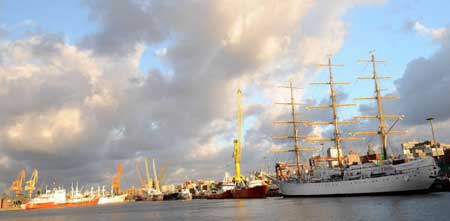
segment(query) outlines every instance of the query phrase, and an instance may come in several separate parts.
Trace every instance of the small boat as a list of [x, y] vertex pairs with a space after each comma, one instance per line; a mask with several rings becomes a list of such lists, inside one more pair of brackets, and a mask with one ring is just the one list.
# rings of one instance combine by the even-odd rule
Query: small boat
[[147, 200], [156, 201], [162, 201], [164, 200], [164, 196], [161, 192], [161, 191], [158, 190], [153, 188], [148, 188], [147, 193], [148, 197], [147, 195]]
[[178, 193], [178, 199], [183, 200], [192, 200], [192, 195], [189, 190], [190, 189], [184, 188]]

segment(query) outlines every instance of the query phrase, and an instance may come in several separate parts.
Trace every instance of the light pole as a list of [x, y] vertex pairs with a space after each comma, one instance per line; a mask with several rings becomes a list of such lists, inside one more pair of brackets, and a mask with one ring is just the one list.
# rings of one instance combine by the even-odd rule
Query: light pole
[[435, 119], [432, 117], [430, 117], [425, 120], [429, 121], [432, 133], [432, 140], [433, 138], [432, 142], [433, 146], [436, 145], [436, 142], [434, 129], [432, 121]]

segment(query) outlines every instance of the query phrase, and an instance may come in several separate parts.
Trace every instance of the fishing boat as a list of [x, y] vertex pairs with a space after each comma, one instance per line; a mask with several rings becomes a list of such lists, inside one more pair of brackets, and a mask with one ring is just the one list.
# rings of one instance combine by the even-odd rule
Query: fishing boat
[[[318, 196], [341, 195], [361, 195], [407, 193], [428, 190], [434, 181], [439, 170], [434, 159], [430, 157], [410, 160], [387, 156], [387, 136], [393, 134], [401, 134], [405, 131], [392, 131], [393, 126], [404, 116], [396, 115], [388, 115], [383, 112], [382, 105], [382, 99], [394, 99], [394, 96], [381, 96], [378, 80], [387, 78], [377, 76], [375, 63], [380, 62], [376, 60], [372, 52], [371, 59], [365, 61], [373, 64], [373, 76], [357, 78], [361, 80], [374, 80], [375, 96], [356, 100], [376, 100], [378, 114], [374, 116], [358, 116], [353, 119], [378, 119], [378, 131], [360, 132], [349, 133], [354, 136], [361, 135], [380, 135], [382, 152], [380, 159], [354, 165], [344, 164], [345, 156], [342, 156], [342, 141], [361, 140], [356, 137], [343, 137], [340, 130], [339, 125], [344, 124], [352, 124], [356, 121], [339, 121], [337, 107], [354, 106], [350, 104], [340, 104], [336, 102], [335, 84], [349, 84], [345, 82], [333, 82], [333, 76], [332, 67], [339, 66], [331, 63], [331, 56], [328, 60], [328, 64], [321, 65], [329, 68], [329, 81], [315, 84], [329, 85], [331, 104], [312, 107], [309, 108], [331, 108], [333, 121], [327, 122], [297, 121], [294, 107], [296, 104], [293, 95], [292, 81], [289, 87], [291, 91], [291, 102], [285, 104], [292, 106], [292, 121], [279, 123], [293, 124], [293, 136], [277, 136], [275, 139], [292, 139], [294, 143], [294, 149], [288, 150], [280, 150], [275, 152], [293, 152], [295, 156], [295, 172], [288, 177], [279, 176], [277, 181], [280, 188], [280, 193], [284, 196]], [[329, 150], [334, 150], [337, 156], [332, 156], [325, 159], [332, 162], [329, 167], [318, 167], [312, 164], [300, 163], [300, 155], [311, 149], [300, 147], [299, 139], [308, 142], [331, 142], [335, 145]], [[318, 125], [332, 125], [334, 130], [332, 138], [319, 138], [298, 135], [297, 124], [303, 124], [307, 126]], [[388, 129], [385, 119], [397, 119]], [[281, 172], [282, 171], [277, 171], [278, 176]]]

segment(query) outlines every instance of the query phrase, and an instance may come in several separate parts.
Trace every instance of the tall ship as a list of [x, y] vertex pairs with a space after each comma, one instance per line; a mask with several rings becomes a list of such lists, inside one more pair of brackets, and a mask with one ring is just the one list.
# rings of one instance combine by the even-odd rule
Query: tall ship
[[[292, 110], [292, 121], [274, 122], [276, 124], [291, 124], [293, 129], [293, 136], [277, 136], [273, 139], [289, 139], [294, 141], [294, 148], [289, 150], [277, 150], [273, 152], [289, 152], [295, 154], [295, 163], [285, 163], [283, 168], [279, 162], [276, 168], [278, 185], [283, 196], [316, 196], [339, 195], [362, 195], [404, 193], [428, 190], [434, 181], [438, 172], [438, 168], [433, 157], [409, 160], [402, 158], [396, 158], [388, 155], [388, 135], [405, 133], [402, 131], [392, 131], [392, 127], [404, 116], [384, 114], [382, 100], [398, 98], [393, 96], [382, 96], [380, 92], [379, 80], [388, 78], [377, 76], [376, 63], [381, 61], [376, 60], [372, 51], [370, 60], [361, 60], [372, 64], [372, 76], [357, 78], [361, 80], [370, 80], [374, 82], [375, 95], [372, 97], [358, 98], [354, 100], [376, 100], [377, 115], [353, 117], [353, 120], [340, 121], [337, 108], [353, 106], [355, 105], [337, 103], [335, 85], [350, 84], [346, 82], [334, 82], [333, 77], [333, 68], [340, 65], [332, 64], [330, 56], [327, 64], [320, 65], [328, 68], [329, 80], [325, 82], [312, 84], [319, 85], [328, 85], [331, 103], [326, 105], [314, 106], [308, 108], [330, 108], [332, 112], [332, 121], [326, 122], [302, 121], [296, 119], [295, 107], [299, 104], [294, 101], [292, 81], [288, 87], [291, 91], [291, 102], [281, 104], [290, 105]], [[353, 157], [355, 153], [350, 153], [344, 157], [342, 153], [342, 142], [361, 140], [357, 135], [376, 135], [380, 137], [381, 154], [374, 154], [370, 144], [367, 156]], [[308, 163], [302, 163], [301, 159], [305, 152], [315, 148], [303, 148], [300, 144], [301, 139], [305, 142], [331, 142], [332, 146], [329, 150], [330, 154], [326, 157], [317, 157], [310, 159]], [[345, 124], [349, 125], [357, 123], [356, 119], [376, 119], [378, 123], [378, 131], [356, 132], [350, 133], [351, 137], [343, 137], [339, 125]], [[328, 138], [320, 138], [304, 135], [299, 135], [298, 130], [299, 125], [309, 126], [322, 125], [332, 126], [333, 132], [332, 136]], [[396, 119], [389, 128], [385, 119]], [[292, 168], [287, 171], [293, 171], [288, 174], [284, 172], [286, 168]], [[316, 163], [326, 161], [325, 165]]]
[[231, 182], [224, 183], [218, 191], [207, 196], [208, 199], [232, 199], [255, 198], [265, 198], [269, 187], [263, 180], [253, 179], [249, 179], [241, 175], [241, 170], [240, 166], [241, 158], [242, 134], [243, 114], [241, 103], [242, 92], [239, 89], [237, 92], [237, 104], [238, 108], [237, 115], [237, 139], [233, 141], [234, 147], [233, 155], [235, 167], [235, 175]]

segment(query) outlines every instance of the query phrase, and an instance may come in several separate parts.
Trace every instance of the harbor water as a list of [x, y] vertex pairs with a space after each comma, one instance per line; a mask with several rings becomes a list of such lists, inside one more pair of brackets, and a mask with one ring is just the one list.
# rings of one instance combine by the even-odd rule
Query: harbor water
[[275, 198], [244, 200], [202, 200], [180, 201], [144, 202], [127, 203], [114, 205], [37, 210], [23, 211], [0, 211], [0, 220], [17, 221], [79, 221], [98, 220], [107, 221], [130, 220], [384, 220], [450, 220], [450, 192], [423, 194], [404, 196], [371, 196], [349, 197], [303, 198]]

